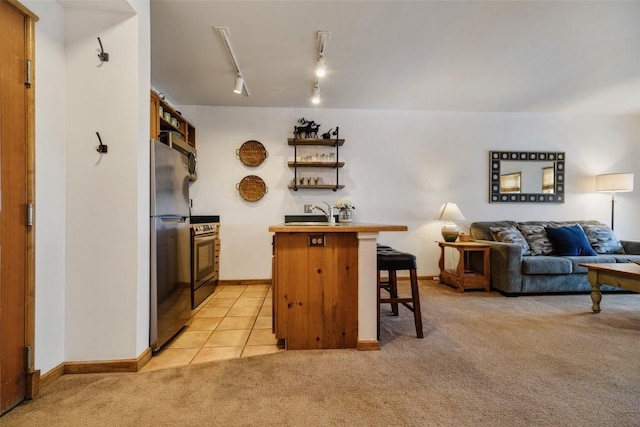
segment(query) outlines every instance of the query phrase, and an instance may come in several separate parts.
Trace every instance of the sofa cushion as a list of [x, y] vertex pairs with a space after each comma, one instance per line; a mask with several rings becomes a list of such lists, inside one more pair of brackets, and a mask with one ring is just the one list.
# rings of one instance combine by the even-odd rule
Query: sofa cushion
[[487, 221], [485, 222], [473, 222], [470, 227], [470, 234], [473, 239], [482, 240], [493, 240], [490, 228], [493, 227], [516, 227], [518, 222], [512, 221]]
[[564, 257], [570, 261], [571, 261], [574, 274], [579, 273], [587, 273], [588, 269], [578, 264], [585, 263], [616, 263], [617, 261], [614, 256], [608, 255], [598, 255], [596, 256], [578, 256]]
[[538, 225], [519, 223], [518, 228], [526, 240], [530, 247], [531, 255], [548, 255], [553, 253], [553, 247], [546, 234], [544, 225]]
[[620, 241], [613, 231], [607, 226], [603, 224], [598, 225], [583, 225], [583, 228], [590, 244], [597, 253], [604, 254], [620, 254], [624, 253], [623, 247]]
[[606, 255], [612, 257], [619, 263], [625, 263], [632, 262], [640, 263], [640, 255], [633, 255], [615, 254]]
[[554, 249], [554, 254], [560, 256], [596, 256], [597, 254], [591, 246], [581, 226], [576, 224], [576, 225], [560, 227], [544, 227], [549, 240], [552, 244]]
[[498, 242], [519, 244], [522, 248], [522, 255], [530, 255], [530, 248], [526, 240], [517, 228], [512, 226], [507, 227], [490, 227], [491, 234], [494, 240]]
[[572, 263], [570, 260], [563, 257], [549, 256], [527, 256], [522, 258], [522, 273], [526, 275], [542, 275], [565, 274], [570, 274], [573, 272]]

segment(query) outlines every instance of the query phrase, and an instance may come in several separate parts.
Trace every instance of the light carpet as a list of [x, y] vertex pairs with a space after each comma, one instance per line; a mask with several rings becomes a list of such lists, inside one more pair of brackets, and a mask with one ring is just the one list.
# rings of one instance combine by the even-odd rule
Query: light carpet
[[425, 339], [416, 339], [411, 312], [401, 307], [397, 319], [383, 308], [381, 351], [361, 352], [350, 350], [289, 351], [276, 354], [145, 373], [65, 375], [43, 389], [35, 400], [24, 403], [0, 419], [1, 426], [256, 426], [269, 425], [300, 426], [320, 425], [347, 426], [403, 425], [410, 426], [640, 426], [640, 294], [605, 294], [601, 313], [592, 315], [590, 295], [527, 296], [508, 299], [495, 292], [460, 292], [428, 280], [420, 284]]

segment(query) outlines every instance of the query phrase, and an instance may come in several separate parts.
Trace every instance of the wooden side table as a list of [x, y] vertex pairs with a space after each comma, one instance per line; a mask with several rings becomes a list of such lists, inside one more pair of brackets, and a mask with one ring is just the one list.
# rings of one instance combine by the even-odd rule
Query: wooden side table
[[[456, 287], [459, 292], [464, 292], [465, 289], [485, 289], [488, 293], [490, 290], [490, 245], [472, 242], [437, 242], [441, 249], [441, 254], [439, 262], [440, 274], [439, 278], [441, 283], [448, 284]], [[457, 250], [459, 254], [459, 258], [457, 266], [455, 270], [445, 268], [445, 248], [452, 248]], [[472, 252], [480, 253], [482, 257], [482, 268], [473, 269], [470, 265], [469, 257]]]

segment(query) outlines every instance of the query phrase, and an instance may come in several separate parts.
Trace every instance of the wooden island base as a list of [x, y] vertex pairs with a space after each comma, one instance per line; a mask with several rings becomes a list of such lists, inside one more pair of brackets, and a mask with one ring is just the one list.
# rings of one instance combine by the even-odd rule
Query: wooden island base
[[273, 280], [273, 329], [277, 338], [285, 340], [285, 347], [290, 350], [353, 348], [360, 350], [378, 350], [379, 346], [377, 338], [376, 259], [376, 243], [379, 231], [405, 231], [407, 226], [356, 224], [337, 224], [330, 226], [295, 226], [279, 225], [268, 228], [274, 233]]

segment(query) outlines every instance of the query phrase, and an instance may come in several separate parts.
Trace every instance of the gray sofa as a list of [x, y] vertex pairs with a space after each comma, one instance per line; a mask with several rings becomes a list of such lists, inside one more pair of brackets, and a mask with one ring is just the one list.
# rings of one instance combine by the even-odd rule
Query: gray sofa
[[[591, 288], [588, 282], [587, 269], [578, 264], [583, 263], [619, 263], [631, 260], [640, 261], [640, 242], [632, 241], [620, 241], [609, 227], [597, 221], [566, 221], [562, 222], [542, 221], [516, 222], [512, 221], [498, 221], [494, 222], [473, 222], [469, 228], [472, 240], [490, 244], [491, 268], [491, 287], [507, 295], [542, 293], [588, 292]], [[590, 255], [559, 256], [555, 252], [553, 245], [545, 234], [546, 227], [570, 227], [579, 224], [594, 253]], [[616, 289], [604, 285], [602, 291]]]

